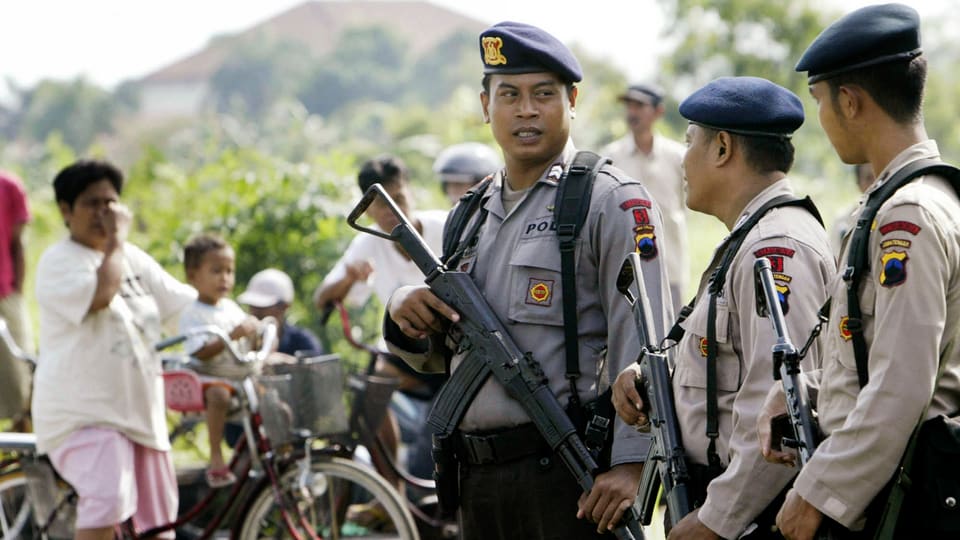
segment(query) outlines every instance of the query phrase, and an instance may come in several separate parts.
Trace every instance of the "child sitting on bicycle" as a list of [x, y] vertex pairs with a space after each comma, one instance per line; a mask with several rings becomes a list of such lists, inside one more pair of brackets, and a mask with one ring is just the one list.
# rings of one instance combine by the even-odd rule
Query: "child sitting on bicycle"
[[[259, 326], [257, 319], [247, 314], [229, 296], [235, 284], [235, 256], [233, 250], [226, 241], [217, 235], [206, 233], [192, 238], [184, 247], [184, 263], [187, 280], [198, 292], [197, 300], [182, 313], [180, 319], [180, 333], [199, 326], [213, 325], [222, 329], [237, 343], [239, 352], [250, 350]], [[235, 483], [236, 478], [224, 461], [222, 449], [224, 431], [231, 402], [232, 387], [226, 382], [210, 378], [204, 381], [205, 412], [210, 448], [210, 463], [206, 473], [206, 481], [213, 489]], [[219, 339], [199, 336], [186, 341], [185, 351], [201, 362], [197, 369], [200, 374], [222, 379], [241, 380], [252, 372], [256, 366], [236, 362]]]

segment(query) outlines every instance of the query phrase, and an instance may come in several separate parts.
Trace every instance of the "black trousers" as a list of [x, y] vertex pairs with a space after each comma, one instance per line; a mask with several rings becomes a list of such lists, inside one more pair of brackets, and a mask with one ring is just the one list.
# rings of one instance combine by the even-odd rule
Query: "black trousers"
[[606, 534], [601, 535], [596, 532], [596, 524], [584, 519], [576, 519], [577, 503], [582, 491], [562, 462], [553, 456], [534, 455], [505, 463], [486, 465], [461, 465], [460, 482], [460, 523], [462, 540], [575, 540], [614, 537]]

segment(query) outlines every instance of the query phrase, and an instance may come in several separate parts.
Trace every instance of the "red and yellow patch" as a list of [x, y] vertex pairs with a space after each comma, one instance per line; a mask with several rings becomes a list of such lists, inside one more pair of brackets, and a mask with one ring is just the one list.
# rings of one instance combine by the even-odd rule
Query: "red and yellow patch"
[[526, 297], [525, 303], [531, 305], [535, 305], [547, 307], [551, 305], [553, 297], [552, 293], [554, 284], [554, 280], [545, 280], [537, 278], [530, 278], [528, 284], [528, 291]]
[[852, 333], [848, 327], [849, 316], [843, 316], [839, 322], [839, 328], [840, 336], [846, 341], [850, 341], [852, 338]]
[[484, 63], [487, 65], [503, 65], [507, 64], [507, 59], [502, 52], [503, 42], [502, 38], [489, 36], [491, 37], [483, 37], [481, 45], [484, 51]]
[[708, 341], [706, 337], [701, 337], [699, 344], [699, 350], [702, 357], [706, 358], [708, 355]]
[[884, 235], [898, 231], [904, 231], [916, 236], [921, 231], [921, 227], [911, 222], [899, 220], [901, 221], [895, 221], [879, 226], [880, 234]]
[[630, 209], [639, 207], [648, 209], [652, 207], [652, 203], [648, 200], [636, 198], [632, 198], [624, 201], [620, 203], [619, 207], [625, 211]]

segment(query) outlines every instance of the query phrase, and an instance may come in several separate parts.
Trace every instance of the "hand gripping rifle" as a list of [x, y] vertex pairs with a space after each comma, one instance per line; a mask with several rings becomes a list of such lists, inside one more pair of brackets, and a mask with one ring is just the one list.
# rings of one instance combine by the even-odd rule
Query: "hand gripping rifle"
[[[618, 289], [631, 305], [640, 337], [643, 341], [639, 361], [643, 380], [637, 381], [637, 389], [643, 400], [650, 423], [645, 428], [653, 432], [654, 442], [643, 470], [639, 491], [640, 520], [643, 525], [649, 525], [655, 510], [658, 492], [662, 484], [672, 526], [692, 511], [687, 485], [689, 478], [672, 391], [671, 378], [666, 354], [658, 346], [660, 341], [656, 335], [638, 253], [630, 253], [622, 264], [617, 283]], [[637, 290], [636, 296], [630, 288], [635, 282]]]
[[[348, 223], [357, 230], [398, 242], [425, 276], [425, 283], [436, 296], [457, 311], [461, 319], [450, 332], [459, 336], [459, 348], [468, 354], [439, 392], [429, 418], [430, 425], [439, 431], [434, 439], [448, 437], [454, 432], [472, 400], [489, 376], [493, 375], [513, 399], [519, 402], [550, 447], [560, 457], [585, 493], [592, 489], [598, 468], [594, 457], [577, 434], [574, 426], [557, 399], [550, 390], [540, 364], [528, 354], [522, 352], [508, 333], [468, 273], [447, 270], [432, 252], [421, 237], [380, 184], [374, 184], [348, 216]], [[389, 234], [357, 224], [357, 220], [378, 196], [383, 199], [399, 222]], [[617, 538], [627, 540], [643, 538], [635, 509], [630, 507], [614, 532]]]
[[754, 265], [757, 291], [757, 307], [759, 316], [768, 316], [777, 335], [777, 341], [772, 350], [774, 373], [774, 379], [782, 381], [788, 414], [794, 437], [782, 437], [780, 445], [797, 449], [801, 467], [809, 461], [817, 445], [817, 426], [809, 401], [800, 363], [801, 357], [790, 339], [775, 284], [769, 260], [764, 257], [757, 258]]

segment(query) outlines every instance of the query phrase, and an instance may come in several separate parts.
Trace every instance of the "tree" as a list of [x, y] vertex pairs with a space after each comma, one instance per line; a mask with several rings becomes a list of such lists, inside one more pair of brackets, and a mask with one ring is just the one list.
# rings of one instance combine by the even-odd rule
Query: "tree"
[[46, 80], [40, 82], [30, 90], [21, 91], [19, 99], [21, 105], [17, 120], [17, 135], [39, 142], [45, 140], [54, 133], [62, 134], [64, 141], [78, 152], [83, 152], [88, 148], [98, 134], [111, 132], [113, 120], [117, 107], [109, 92], [88, 82], [82, 76], [66, 82]]

